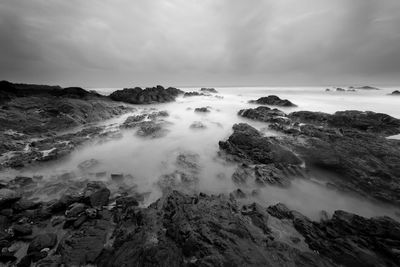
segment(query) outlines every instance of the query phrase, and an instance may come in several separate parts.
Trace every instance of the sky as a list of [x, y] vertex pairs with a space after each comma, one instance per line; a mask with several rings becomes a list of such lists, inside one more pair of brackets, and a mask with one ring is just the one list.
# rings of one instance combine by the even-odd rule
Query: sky
[[58, 84], [64, 86], [107, 87], [149, 86], [159, 84], [170, 86], [209, 86], [340, 85], [400, 85], [400, 0], [394, 0], [166, 0], [0, 0], [0, 80], [48, 84]]

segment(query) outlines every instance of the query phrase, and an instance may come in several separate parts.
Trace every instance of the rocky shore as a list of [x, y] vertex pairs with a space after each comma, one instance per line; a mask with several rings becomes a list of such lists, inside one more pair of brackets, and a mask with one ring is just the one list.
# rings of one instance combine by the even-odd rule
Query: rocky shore
[[[296, 107], [291, 101], [274, 96], [267, 96], [251, 102], [262, 106], [237, 111], [243, 122], [233, 125], [231, 134], [218, 142], [219, 152], [212, 161], [223, 161], [226, 166], [232, 166], [232, 175], [216, 177], [222, 181], [232, 180], [233, 188], [222, 194], [205, 194], [200, 189], [202, 168], [199, 154], [191, 151], [179, 151], [168, 156], [173, 168], [166, 170], [152, 185], [162, 195], [147, 202], [150, 193], [139, 189], [139, 183], [132, 174], [92, 170], [101, 162], [90, 158], [78, 164], [75, 170], [52, 174], [49, 178], [38, 175], [19, 175], [0, 179], [0, 263], [11, 266], [272, 266], [397, 266], [400, 261], [400, 221], [386, 216], [367, 218], [342, 210], [337, 210], [331, 215], [322, 210], [320, 219], [310, 218], [282, 203], [267, 204], [257, 199], [261, 190], [268, 187], [279, 190], [289, 190], [296, 179], [309, 180], [318, 178], [320, 169], [330, 173], [329, 179], [318, 181], [331, 190], [354, 193], [363, 198], [387, 203], [396, 207], [400, 205], [400, 141], [386, 138], [400, 133], [400, 120], [385, 114], [366, 111], [340, 111], [333, 114], [307, 111], [286, 112], [269, 106]], [[126, 132], [147, 144], [170, 135], [171, 117], [181, 118], [172, 112], [151, 107], [146, 108], [130, 105], [172, 102], [184, 91], [170, 87], [137, 88], [118, 90], [108, 97], [76, 87], [66, 88], [55, 86], [28, 85], [0, 82], [0, 168], [16, 169], [25, 166], [58, 159], [69, 154], [83, 144], [101, 142], [118, 138]], [[206, 132], [212, 124], [211, 118], [219, 109], [206, 105], [184, 110], [196, 117], [196, 121], [190, 121], [186, 126], [193, 135]], [[215, 98], [215, 88], [203, 88], [196, 92], [185, 92], [186, 96], [201, 96]], [[96, 123], [133, 111], [111, 127]], [[251, 125], [251, 121], [263, 125], [277, 134], [268, 136]]]

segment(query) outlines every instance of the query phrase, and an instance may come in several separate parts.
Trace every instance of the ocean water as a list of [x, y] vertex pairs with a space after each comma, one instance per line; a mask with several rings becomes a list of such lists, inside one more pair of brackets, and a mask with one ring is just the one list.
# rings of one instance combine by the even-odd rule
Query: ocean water
[[[268, 129], [268, 124], [254, 121], [239, 117], [236, 113], [241, 109], [258, 106], [247, 102], [250, 100], [273, 94], [291, 101], [298, 105], [296, 108], [279, 108], [286, 112], [301, 110], [319, 111], [331, 113], [343, 110], [357, 110], [381, 112], [400, 118], [400, 97], [387, 95], [397, 88], [385, 88], [381, 90], [358, 90], [354, 92], [325, 92], [325, 87], [222, 87], [217, 89], [219, 93], [210, 96], [190, 97], [178, 97], [176, 102], [152, 105], [137, 105], [137, 111], [100, 123], [111, 128], [116, 127], [130, 115], [153, 111], [152, 109], [169, 111], [170, 116], [164, 119], [169, 123], [166, 127], [168, 131], [164, 137], [151, 139], [135, 135], [135, 129], [123, 130], [121, 138], [102, 143], [89, 144], [82, 147], [63, 160], [27, 168], [8, 174], [43, 175], [45, 180], [51, 180], [54, 175], [69, 172], [77, 174], [77, 179], [101, 179], [111, 186], [110, 173], [121, 173], [129, 176], [124, 181], [129, 185], [136, 185], [139, 192], [148, 193], [144, 205], [151, 203], [162, 195], [157, 183], [162, 175], [173, 173], [176, 168], [175, 162], [178, 155], [184, 153], [198, 154], [198, 164], [200, 169], [198, 190], [209, 194], [228, 193], [237, 188], [230, 178], [237, 166], [218, 157], [218, 141], [227, 139], [232, 132], [233, 123], [246, 122], [258, 129], [268, 136], [280, 134]], [[329, 189], [321, 182], [326, 178], [322, 175], [313, 180], [298, 179], [293, 181], [292, 186], [288, 189], [269, 187], [261, 189], [259, 195], [249, 200], [258, 202], [265, 206], [282, 202], [316, 220], [321, 209], [331, 213], [335, 210], [342, 209], [368, 217], [382, 215], [387, 215], [399, 219], [399, 211], [388, 205], [360, 198], [356, 195], [340, 193]], [[97, 159], [100, 163], [91, 172], [106, 172], [107, 176], [99, 178], [79, 171], [78, 164], [89, 159]], [[196, 121], [202, 122], [206, 127], [205, 129], [193, 129], [189, 126]], [[209, 107], [211, 112], [203, 114], [194, 112], [196, 107]], [[98, 92], [106, 95], [119, 88], [108, 89], [96, 88]], [[200, 88], [180, 88], [186, 91], [198, 90]]]

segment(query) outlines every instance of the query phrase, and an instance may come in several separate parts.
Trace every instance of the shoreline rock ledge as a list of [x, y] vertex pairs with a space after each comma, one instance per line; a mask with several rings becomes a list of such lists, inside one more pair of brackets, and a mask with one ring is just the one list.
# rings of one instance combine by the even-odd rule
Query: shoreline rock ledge
[[256, 100], [250, 100], [249, 103], [259, 104], [266, 105], [278, 106], [287, 107], [296, 107], [297, 105], [286, 99], [282, 99], [275, 95], [270, 95], [266, 97], [262, 97]]
[[139, 87], [131, 88], [127, 88], [120, 90], [114, 91], [110, 96], [111, 99], [115, 101], [119, 101], [128, 103], [133, 104], [142, 104], [161, 103], [170, 102], [174, 101], [177, 96], [184, 93], [182, 90], [172, 87], [165, 88], [160, 85], [155, 86], [157, 87], [151, 87], [143, 89]]

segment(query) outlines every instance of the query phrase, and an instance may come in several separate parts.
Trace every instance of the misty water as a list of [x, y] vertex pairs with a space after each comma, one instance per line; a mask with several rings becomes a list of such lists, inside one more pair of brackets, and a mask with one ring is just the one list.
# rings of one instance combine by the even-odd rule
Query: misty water
[[[380, 90], [358, 90], [354, 92], [325, 92], [325, 88], [275, 88], [250, 87], [232, 88], [216, 88], [219, 93], [208, 96], [177, 98], [176, 102], [151, 105], [137, 105], [135, 112], [100, 123], [110, 128], [117, 128], [129, 116], [133, 114], [149, 113], [155, 110], [167, 110], [170, 116], [164, 119], [169, 123], [165, 126], [168, 131], [163, 138], [148, 138], [135, 135], [136, 129], [122, 130], [122, 137], [105, 142], [95, 142], [82, 147], [66, 158], [55, 162], [36, 165], [20, 170], [7, 171], [9, 177], [16, 175], [43, 176], [43, 189], [38, 191], [43, 199], [54, 197], [46, 189], [49, 183], [59, 175], [73, 172], [76, 180], [103, 180], [112, 189], [117, 190], [118, 185], [109, 178], [111, 174], [124, 174], [126, 186], [137, 186], [136, 191], [147, 193], [144, 205], [151, 203], [162, 195], [157, 183], [162, 175], [173, 173], [176, 168], [176, 157], [183, 153], [198, 154], [198, 163], [200, 167], [198, 191], [215, 194], [231, 192], [237, 188], [230, 178], [237, 166], [218, 156], [218, 141], [227, 139], [232, 132], [233, 123], [246, 122], [258, 129], [267, 136], [280, 134], [268, 129], [268, 124], [254, 121], [239, 117], [236, 113], [241, 109], [258, 106], [247, 102], [250, 100], [273, 94], [291, 101], [299, 106], [294, 108], [279, 108], [286, 112], [301, 110], [319, 111], [331, 113], [342, 110], [367, 110], [385, 113], [400, 119], [400, 97], [387, 95], [396, 88], [387, 88]], [[261, 188], [259, 194], [246, 201], [256, 201], [265, 206], [281, 202], [313, 218], [318, 218], [320, 210], [324, 210], [331, 214], [334, 210], [342, 209], [368, 217], [380, 215], [388, 215], [399, 220], [399, 211], [393, 207], [361, 198], [354, 195], [341, 193], [327, 188], [324, 183], [327, 179], [323, 172], [311, 180], [295, 179], [289, 189], [285, 189], [271, 186]], [[81, 172], [77, 166], [82, 162], [89, 159], [96, 159], [101, 163], [95, 166], [88, 172]], [[204, 129], [193, 129], [189, 126], [194, 122], [201, 122], [207, 127]], [[193, 112], [196, 107], [209, 107], [211, 112], [207, 113]], [[103, 94], [108, 94], [117, 89], [96, 89]], [[96, 177], [93, 173], [106, 172], [104, 177]], [[198, 90], [200, 88], [180, 88], [186, 91]]]

